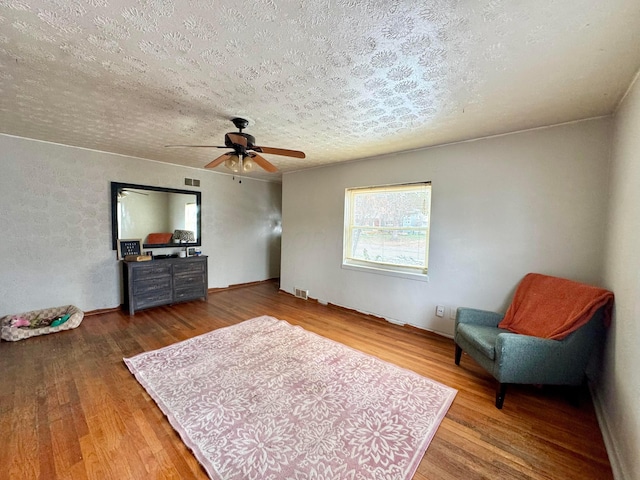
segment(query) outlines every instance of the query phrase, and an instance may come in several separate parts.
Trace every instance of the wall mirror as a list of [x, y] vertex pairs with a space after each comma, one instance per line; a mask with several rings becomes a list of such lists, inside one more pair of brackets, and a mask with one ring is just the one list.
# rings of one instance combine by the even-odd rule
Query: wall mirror
[[143, 248], [156, 248], [186, 246], [201, 246], [201, 192], [158, 187], [124, 183], [111, 182], [112, 249], [117, 250], [118, 239], [142, 239]]

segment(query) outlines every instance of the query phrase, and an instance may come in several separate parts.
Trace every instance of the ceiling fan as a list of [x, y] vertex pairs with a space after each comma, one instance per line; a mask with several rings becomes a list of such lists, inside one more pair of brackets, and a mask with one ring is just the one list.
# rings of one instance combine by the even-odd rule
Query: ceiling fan
[[120, 189], [117, 194], [117, 199], [120, 200], [127, 197], [130, 193], [132, 193], [140, 195], [148, 196], [148, 194], [131, 189]]
[[230, 132], [225, 134], [225, 146], [203, 145], [165, 145], [168, 147], [222, 148], [234, 149], [233, 151], [223, 154], [208, 164], [203, 168], [214, 168], [224, 163], [226, 167], [235, 173], [252, 171], [255, 163], [268, 172], [276, 172], [277, 168], [258, 153], [262, 153], [301, 158], [305, 158], [305, 154], [301, 151], [276, 148], [255, 145], [255, 139], [252, 135], [242, 132], [248, 125], [248, 120], [241, 118], [233, 118], [232, 121], [239, 130], [239, 132]]

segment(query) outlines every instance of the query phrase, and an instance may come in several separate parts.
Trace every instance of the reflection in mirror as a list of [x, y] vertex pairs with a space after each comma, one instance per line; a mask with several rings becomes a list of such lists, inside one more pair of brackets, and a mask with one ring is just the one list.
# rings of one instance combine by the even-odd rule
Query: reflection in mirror
[[112, 214], [114, 245], [117, 245], [117, 239], [141, 239], [144, 248], [152, 248], [178, 246], [175, 244], [201, 245], [200, 216], [200, 192], [164, 188], [112, 182]]

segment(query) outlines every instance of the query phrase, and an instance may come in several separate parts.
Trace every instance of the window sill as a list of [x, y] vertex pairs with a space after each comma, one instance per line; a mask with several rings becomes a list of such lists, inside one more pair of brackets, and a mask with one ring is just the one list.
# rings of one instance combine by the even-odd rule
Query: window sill
[[429, 278], [428, 274], [404, 272], [376, 267], [367, 266], [347, 263], [344, 263], [340, 266], [344, 269], [376, 274], [401, 278], [424, 282], [429, 282]]

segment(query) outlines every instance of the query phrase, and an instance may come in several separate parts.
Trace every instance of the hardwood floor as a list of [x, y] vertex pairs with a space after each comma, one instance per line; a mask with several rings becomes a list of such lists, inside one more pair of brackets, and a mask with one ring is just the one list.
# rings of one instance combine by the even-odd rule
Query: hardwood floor
[[0, 435], [0, 479], [103, 479], [208, 478], [153, 401], [131, 375], [121, 359], [261, 315], [272, 315], [458, 389], [458, 394], [427, 451], [413, 479], [612, 479], [611, 469], [588, 392], [583, 392], [580, 408], [569, 405], [561, 390], [514, 387], [509, 390], [502, 411], [494, 407], [495, 381], [465, 354], [459, 367], [455, 366], [453, 340], [409, 327], [401, 327], [367, 316], [281, 294], [274, 282], [210, 293], [208, 302], [195, 302], [141, 311], [132, 317], [120, 311], [87, 316], [78, 329], [16, 342], [0, 342]]

